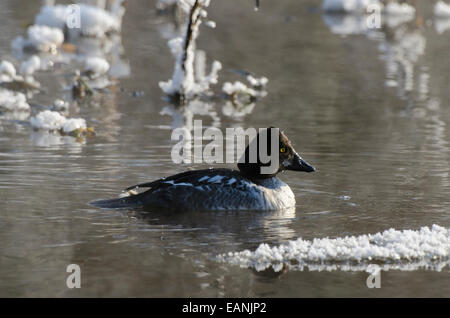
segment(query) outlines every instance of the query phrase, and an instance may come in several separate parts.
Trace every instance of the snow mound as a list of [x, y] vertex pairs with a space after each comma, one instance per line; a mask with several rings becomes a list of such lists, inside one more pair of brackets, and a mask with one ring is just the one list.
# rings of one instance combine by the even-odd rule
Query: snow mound
[[84, 60], [84, 71], [90, 74], [91, 77], [98, 77], [104, 75], [108, 72], [110, 68], [110, 64], [104, 59], [100, 57], [89, 57]]
[[370, 263], [379, 264], [384, 264], [384, 270], [392, 269], [407, 270], [416, 270], [420, 268], [431, 269], [439, 271], [443, 268], [449, 266], [450, 236], [450, 228], [445, 228], [434, 224], [431, 228], [423, 227], [416, 231], [412, 230], [396, 230], [392, 228], [381, 233], [333, 238], [316, 238], [311, 241], [299, 239], [277, 246], [270, 246], [266, 244], [262, 244], [254, 251], [245, 250], [241, 252], [232, 252], [217, 256], [218, 261], [262, 271], [271, 268], [276, 271], [280, 271], [285, 267], [292, 269], [302, 270], [306, 268], [310, 270], [356, 270], [365, 271]]
[[68, 133], [72, 132], [73, 131], [81, 129], [83, 130], [87, 128], [86, 126], [86, 122], [84, 119], [80, 118], [70, 118], [72, 119], [67, 119], [62, 126], [62, 128], [63, 132]]
[[1, 110], [12, 111], [21, 111], [26, 112], [30, 110], [30, 106], [27, 102], [25, 95], [23, 93], [11, 91], [6, 89], [0, 89], [0, 112]]
[[27, 38], [25, 39], [21, 36], [17, 37], [12, 44], [13, 48], [17, 50], [30, 49], [45, 52], [50, 52], [54, 53], [59, 46], [64, 42], [64, 36], [63, 32], [59, 29], [50, 27], [43, 25], [32, 25], [27, 30]]
[[441, 0], [437, 2], [434, 7], [434, 14], [436, 17], [443, 18], [449, 18], [450, 16], [450, 5]]
[[377, 0], [324, 0], [322, 6], [323, 11], [328, 12], [356, 13], [364, 13], [368, 5], [373, 4], [379, 4], [381, 7], [381, 3]]
[[76, 118], [68, 119], [59, 113], [54, 111], [46, 110], [41, 112], [36, 116], [31, 118], [30, 122], [33, 128], [51, 131], [56, 131], [61, 130], [65, 133], [69, 133], [74, 131], [78, 129], [86, 129], [86, 123], [84, 119], [80, 118]]
[[16, 77], [16, 70], [14, 66], [11, 62], [4, 60], [0, 62], [0, 82], [9, 82], [13, 81]]
[[385, 6], [384, 11], [387, 15], [391, 15], [408, 16], [414, 15], [416, 11], [414, 7], [406, 3], [401, 3], [401, 4], [394, 1], [391, 1]]
[[73, 16], [78, 13], [75, 9], [79, 10], [79, 23], [80, 29], [74, 28], [70, 31], [79, 31], [83, 36], [104, 37], [111, 32], [119, 32], [121, 28], [121, 21], [124, 11], [120, 1], [116, 1], [116, 5], [112, 6], [111, 12], [100, 8], [85, 4], [80, 4], [75, 7], [72, 5], [66, 5], [44, 6], [36, 17], [34, 22], [38, 25], [45, 25], [63, 30], [68, 20], [69, 22]]
[[31, 58], [26, 61], [23, 62], [20, 67], [19, 72], [22, 76], [28, 77], [33, 75], [35, 71], [39, 70], [41, 67], [41, 61], [39, 57], [35, 55], [34, 54]]

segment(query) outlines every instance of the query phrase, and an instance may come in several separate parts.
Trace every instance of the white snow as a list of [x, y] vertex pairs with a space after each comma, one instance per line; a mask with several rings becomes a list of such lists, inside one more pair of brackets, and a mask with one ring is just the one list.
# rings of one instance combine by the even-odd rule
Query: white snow
[[410, 270], [422, 268], [438, 270], [450, 265], [449, 259], [450, 243], [450, 228], [445, 228], [434, 224], [431, 228], [423, 227], [418, 230], [396, 230], [392, 228], [381, 233], [333, 238], [316, 238], [311, 241], [300, 238], [278, 246], [270, 246], [266, 244], [262, 244], [254, 251], [245, 250], [241, 252], [232, 252], [217, 256], [218, 261], [225, 262], [247, 268], [255, 268], [258, 272], [272, 267], [277, 272], [285, 266], [291, 269], [302, 270], [306, 268], [310, 270], [366, 270], [369, 263], [384, 264], [384, 268]]
[[62, 126], [62, 128], [63, 132], [68, 133], [69, 133], [76, 130], [81, 129], [83, 130], [87, 128], [86, 126], [86, 122], [84, 119], [80, 118], [70, 118], [72, 119], [67, 119]]
[[216, 29], [216, 22], [211, 20], [207, 21], [206, 20], [205, 25], [208, 26], [210, 28], [214, 29], [215, 27]]
[[31, 118], [30, 122], [33, 128], [51, 131], [56, 131], [61, 130], [66, 133], [69, 133], [75, 130], [80, 129], [86, 129], [86, 123], [84, 119], [80, 118], [76, 118], [68, 119], [59, 113], [54, 111], [46, 110], [41, 112], [36, 116]]
[[66, 111], [68, 110], [70, 105], [69, 102], [65, 101], [61, 99], [56, 99], [53, 104], [54, 109], [58, 111]]
[[35, 55], [31, 56], [28, 60], [23, 62], [20, 67], [19, 72], [22, 75], [26, 78], [31, 76], [33, 75], [35, 71], [39, 70], [41, 66], [41, 61], [39, 57]]
[[0, 62], [0, 82], [9, 82], [13, 81], [16, 77], [16, 70], [14, 66], [11, 62], [4, 60]]
[[[110, 11], [107, 11], [101, 8], [85, 4], [80, 4], [78, 5], [80, 16], [80, 29], [74, 28], [69, 30], [73, 32], [79, 31], [82, 35], [98, 37], [105, 37], [110, 32], [119, 32], [121, 28], [122, 18], [124, 13], [124, 9], [122, 5], [122, 0], [114, 1]], [[63, 30], [66, 24], [74, 13], [73, 7], [69, 5], [56, 5], [54, 6], [44, 6], [36, 17], [34, 22], [38, 25], [46, 25]]]
[[62, 30], [67, 22], [67, 18], [69, 13], [69, 7], [64, 5], [57, 5], [53, 6], [43, 6], [38, 14], [35, 18], [35, 25], [45, 25], [50, 27], [57, 28]]
[[30, 122], [33, 128], [47, 130], [51, 131], [56, 130], [60, 130], [67, 119], [59, 113], [52, 111], [47, 110], [40, 112], [37, 116], [30, 118]]
[[440, 18], [442, 17], [437, 17], [435, 20], [434, 24], [436, 32], [439, 34], [441, 34], [447, 31], [448, 30], [450, 30], [450, 19]]
[[235, 81], [234, 83], [229, 82], [225, 82], [223, 85], [222, 89], [226, 94], [231, 95], [240, 92], [246, 93], [250, 95], [254, 96], [255, 92], [253, 89], [248, 87], [243, 83], [239, 81]]
[[369, 5], [378, 5], [380, 9], [383, 8], [383, 12], [387, 15], [408, 15], [410, 16], [415, 14], [415, 8], [407, 3], [401, 3], [401, 4], [396, 1], [389, 1], [384, 7], [383, 3], [378, 0], [323, 0], [322, 7], [323, 11], [330, 13], [336, 12], [349, 13], [367, 13], [367, 9]]
[[110, 64], [104, 58], [98, 57], [89, 57], [84, 60], [84, 71], [87, 72], [91, 73], [91, 77], [99, 77], [104, 75], [108, 72], [110, 68]]
[[434, 14], [436, 17], [443, 18], [449, 18], [450, 16], [450, 5], [441, 0], [440, 0], [435, 4], [434, 9]]
[[[229, 82], [225, 82], [223, 85], [222, 89], [227, 95], [232, 96], [236, 94], [246, 94], [253, 97], [262, 97], [266, 96], [267, 92], [263, 90], [255, 89], [251, 87], [249, 87], [243, 83], [239, 81], [235, 81], [234, 83]], [[264, 88], [265, 84], [267, 83], [267, 79], [263, 78], [258, 80], [253, 77], [251, 77], [251, 82], [259, 84], [258, 88]]]
[[[205, 69], [204, 65], [200, 66], [198, 65], [205, 62], [204, 52], [196, 50], [196, 42], [199, 32], [199, 27], [202, 22], [202, 18], [207, 18], [207, 12], [203, 9], [209, 5], [210, 0], [200, 0], [200, 6], [192, 13], [191, 36], [189, 44], [186, 49], [188, 21], [186, 23], [183, 37], [178, 37], [169, 41], [168, 44], [172, 53], [175, 58], [175, 65], [172, 78], [168, 81], [159, 83], [160, 88], [168, 95], [173, 95], [178, 93], [190, 99], [196, 95], [208, 92], [211, 84], [217, 84], [218, 73], [222, 67], [221, 63], [217, 61], [213, 62], [210, 73], [204, 77], [202, 74], [196, 74], [196, 70]], [[189, 12], [194, 1], [180, 0], [178, 3], [183, 10]], [[196, 61], [198, 59], [201, 61]]]
[[222, 113], [226, 116], [231, 117], [237, 119], [241, 118], [252, 113], [255, 106], [255, 103], [251, 103], [243, 105], [242, 105], [238, 108], [230, 101], [226, 101], [226, 102], [222, 107]]
[[365, 34], [369, 32], [366, 21], [365, 16], [355, 15], [334, 15], [324, 14], [323, 19], [324, 23], [329, 27], [332, 33], [344, 36], [348, 35]]
[[381, 7], [381, 3], [377, 0], [324, 0], [322, 4], [322, 9], [327, 12], [338, 12], [353, 13], [357, 12], [361, 13], [364, 12], [369, 4], [379, 4]]
[[34, 71], [41, 69], [41, 61], [39, 57], [34, 55], [22, 63], [19, 69], [19, 73], [22, 75], [17, 75], [16, 70], [14, 66], [11, 62], [7, 61], [2, 61], [0, 65], [0, 83], [20, 82], [24, 85], [29, 84], [37, 88], [41, 85], [33, 77]]
[[18, 37], [14, 42], [17, 42], [13, 46], [31, 47], [36, 50], [46, 52], [54, 52], [64, 41], [64, 36], [63, 32], [59, 29], [46, 26], [42, 25], [32, 25], [27, 30], [27, 39], [23, 39], [22, 37]]
[[248, 75], [246, 78], [248, 82], [249, 82], [251, 86], [256, 87], [264, 87], [266, 86], [268, 82], [268, 78], [264, 77], [258, 78], [256, 78], [252, 75]]
[[401, 4], [395, 1], [390, 1], [384, 8], [384, 12], [388, 15], [395, 15], [410, 16], [414, 15], [416, 11], [414, 7], [406, 3], [401, 3]]
[[1, 109], [9, 111], [21, 111], [26, 112], [30, 110], [30, 106], [27, 102], [26, 97], [23, 93], [11, 91], [6, 89], [0, 88], [0, 109]]

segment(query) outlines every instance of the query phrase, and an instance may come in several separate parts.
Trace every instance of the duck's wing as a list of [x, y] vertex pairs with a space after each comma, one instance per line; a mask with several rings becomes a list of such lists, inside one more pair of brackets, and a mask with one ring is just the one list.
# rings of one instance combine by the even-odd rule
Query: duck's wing
[[179, 185], [186, 185], [199, 186], [206, 183], [222, 182], [226, 180], [235, 177], [238, 172], [230, 169], [224, 169], [220, 168], [218, 169], [212, 169], [196, 170], [188, 171], [181, 173], [168, 177], [162, 178], [154, 181], [138, 184], [129, 187], [123, 190], [127, 192], [141, 188], [158, 189], [162, 187], [167, 187]]
[[162, 182], [166, 178], [162, 178], [155, 181], [144, 183], [134, 185], [127, 188], [122, 191], [126, 192], [140, 188], [151, 188], [157, 185]]

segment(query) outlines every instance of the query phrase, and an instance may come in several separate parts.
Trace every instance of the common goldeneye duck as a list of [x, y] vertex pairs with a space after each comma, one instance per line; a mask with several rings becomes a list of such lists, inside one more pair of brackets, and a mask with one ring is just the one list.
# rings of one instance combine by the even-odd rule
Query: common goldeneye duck
[[[284, 133], [280, 131], [279, 135], [278, 164], [272, 173], [262, 172], [262, 167], [268, 167], [271, 163], [260, 159], [259, 142], [261, 133], [248, 145], [243, 156], [238, 164], [238, 170], [216, 168], [188, 171], [154, 181], [132, 186], [124, 190], [126, 196], [115, 199], [94, 201], [90, 203], [94, 206], [104, 208], [125, 208], [142, 207], [154, 209], [163, 209], [180, 211], [199, 210], [213, 211], [218, 210], [280, 210], [295, 206], [295, 197], [290, 187], [275, 176], [285, 170], [312, 172], [316, 169], [299, 156]], [[267, 153], [271, 158], [270, 133], [271, 129], [267, 129]], [[256, 160], [249, 160], [251, 152], [258, 149]], [[137, 190], [142, 188], [149, 189], [138, 194]], [[256, 142], [256, 148], [251, 148], [252, 142]]]

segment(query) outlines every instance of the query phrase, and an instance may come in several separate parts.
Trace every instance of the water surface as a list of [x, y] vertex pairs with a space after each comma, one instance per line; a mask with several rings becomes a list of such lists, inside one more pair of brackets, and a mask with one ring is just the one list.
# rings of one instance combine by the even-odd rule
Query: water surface
[[[300, 237], [307, 239], [374, 233], [388, 229], [416, 229], [434, 224], [449, 228], [450, 156], [450, 94], [448, 90], [450, 31], [442, 32], [432, 15], [431, 5], [420, 4], [416, 20], [375, 31], [354, 31], [335, 27], [347, 22], [338, 17], [327, 18], [318, 11], [320, 1], [264, 1], [259, 12], [253, 12], [251, 1], [212, 1], [208, 15], [217, 22], [216, 30], [202, 28], [198, 47], [206, 51], [209, 62], [215, 59], [223, 63], [220, 81], [240, 79], [231, 69], [245, 69], [269, 78], [268, 95], [259, 101], [251, 114], [236, 119], [223, 113], [224, 101], [218, 100], [206, 114], [193, 116], [219, 128], [277, 126], [285, 131], [304, 158], [317, 167], [315, 174], [288, 172], [280, 176], [296, 194], [297, 208], [279, 212], [230, 212], [169, 214], [164, 211], [99, 210], [86, 204], [91, 200], [115, 196], [125, 187], [191, 169], [209, 167], [205, 165], [175, 165], [171, 159], [170, 128], [178, 117], [160, 113], [167, 106], [157, 82], [171, 78], [173, 61], [163, 35], [172, 21], [155, 13], [155, 1], [128, 1], [122, 35], [123, 57], [130, 65], [131, 73], [95, 105], [82, 105], [71, 114], [85, 118], [96, 128], [97, 136], [81, 144], [73, 139], [33, 131], [25, 125], [0, 119], [0, 295], [67, 297], [81, 296], [196, 297], [282, 297], [367, 296], [372, 297], [425, 296], [450, 297], [449, 271], [391, 271], [382, 273], [382, 288], [375, 290], [366, 288], [367, 273], [338, 271], [327, 272], [289, 271], [279, 275], [269, 275], [215, 261], [216, 254], [257, 248], [261, 243], [279, 244]], [[3, 23], [0, 38], [1, 58], [13, 58], [10, 42], [39, 11], [39, 1], [6, 1], [0, 3], [0, 13]], [[45, 104], [64, 95], [60, 79], [67, 70], [63, 69], [36, 76], [49, 91], [33, 97], [33, 102]], [[66, 287], [66, 265], [79, 264], [82, 270], [82, 289], [71, 290]]]

